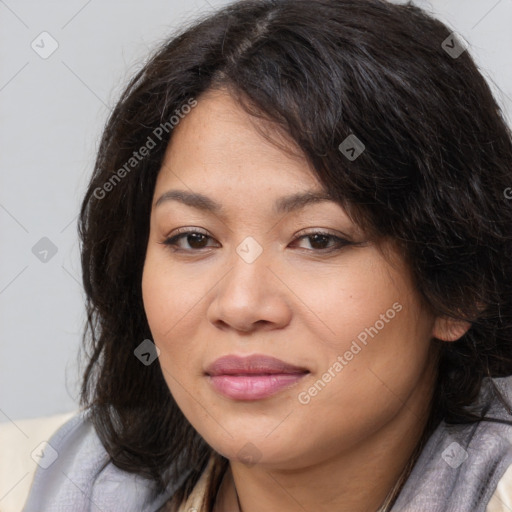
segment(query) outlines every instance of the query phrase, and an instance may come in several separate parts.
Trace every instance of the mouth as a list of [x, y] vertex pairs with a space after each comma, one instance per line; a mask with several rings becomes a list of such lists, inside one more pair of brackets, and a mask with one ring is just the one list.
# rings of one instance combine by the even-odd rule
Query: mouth
[[221, 357], [208, 366], [205, 372], [206, 377], [216, 392], [235, 400], [258, 400], [269, 397], [296, 384], [311, 372], [307, 368], [296, 366], [270, 356], [258, 355], [259, 354], [246, 357], [241, 357], [233, 355]]

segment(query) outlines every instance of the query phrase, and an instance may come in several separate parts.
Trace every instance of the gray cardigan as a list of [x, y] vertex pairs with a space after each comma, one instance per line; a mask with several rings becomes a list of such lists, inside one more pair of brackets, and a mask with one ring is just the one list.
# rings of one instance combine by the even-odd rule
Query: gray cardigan
[[[501, 478], [512, 463], [512, 425], [485, 421], [474, 424], [449, 426], [443, 421], [431, 435], [393, 507], [391, 512], [484, 512]], [[62, 426], [49, 440], [49, 444], [58, 454], [56, 460], [44, 470], [42, 463], [37, 469], [23, 512], [156, 512], [172, 495], [188, 474], [172, 483], [166, 492], [152, 500], [153, 483], [147, 479], [121, 470], [110, 462], [102, 469], [104, 463], [108, 461], [108, 456], [93, 427], [87, 420], [85, 411], [81, 411]], [[512, 421], [512, 410], [497, 399], [487, 378], [480, 396], [492, 400], [487, 416]], [[492, 379], [507, 401], [512, 405], [512, 377]]]

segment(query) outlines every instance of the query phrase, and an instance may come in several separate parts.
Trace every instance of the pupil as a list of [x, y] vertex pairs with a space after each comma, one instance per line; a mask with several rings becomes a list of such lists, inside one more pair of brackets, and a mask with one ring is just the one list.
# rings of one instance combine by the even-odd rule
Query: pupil
[[[188, 237], [188, 241], [190, 246], [196, 248], [201, 248], [203, 247], [200, 242], [200, 238], [205, 238], [205, 235], [198, 233], [196, 234], [189, 234]], [[194, 245], [194, 244], [198, 243], [198, 245]], [[192, 239], [192, 242], [189, 240]]]
[[[323, 245], [321, 241], [323, 240], [325, 243], [328, 239], [329, 238], [325, 235], [317, 234], [313, 235], [312, 234], [311, 238], [313, 241], [311, 245], [316, 248], [326, 248], [321, 245]], [[319, 238], [320, 240], [320, 245], [323, 247], [315, 247], [315, 243], [318, 242]]]

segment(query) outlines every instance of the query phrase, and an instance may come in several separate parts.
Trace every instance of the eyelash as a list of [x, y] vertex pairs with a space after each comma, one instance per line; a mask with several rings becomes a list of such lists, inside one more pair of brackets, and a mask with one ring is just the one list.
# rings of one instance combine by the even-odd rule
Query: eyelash
[[[295, 238], [292, 243], [305, 238], [311, 238], [318, 235], [324, 237], [334, 240], [336, 245], [334, 247], [319, 249], [305, 249], [308, 251], [324, 253], [325, 254], [340, 250], [345, 246], [353, 244], [353, 242], [343, 238], [336, 236], [329, 232], [318, 230], [301, 235]], [[201, 231], [183, 228], [183, 230], [179, 230], [177, 234], [164, 240], [161, 244], [166, 245], [172, 252], [194, 252], [199, 253], [204, 249], [208, 249], [208, 247], [203, 247], [199, 249], [184, 249], [177, 247], [177, 243], [180, 239], [185, 238], [189, 235], [194, 234], [198, 234], [210, 239], [214, 238]]]

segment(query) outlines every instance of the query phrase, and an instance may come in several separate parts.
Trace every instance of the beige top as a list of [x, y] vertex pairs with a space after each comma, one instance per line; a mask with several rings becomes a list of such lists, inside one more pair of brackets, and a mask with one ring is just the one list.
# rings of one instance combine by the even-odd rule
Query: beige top
[[183, 503], [178, 510], [178, 512], [209, 512], [202, 508], [201, 507], [201, 502], [203, 497], [207, 490], [207, 484], [209, 476], [213, 468], [213, 458], [210, 458], [209, 462], [185, 503]]
[[[214, 467], [215, 461], [214, 457], [212, 456], [202, 474], [185, 503], [182, 503], [177, 512], [211, 512], [205, 508], [201, 506], [203, 498], [207, 490], [207, 484], [211, 473]], [[231, 471], [229, 465], [222, 479], [218, 496], [218, 500], [213, 512], [238, 512], [239, 509], [236, 501], [230, 493], [226, 492], [231, 478]]]

